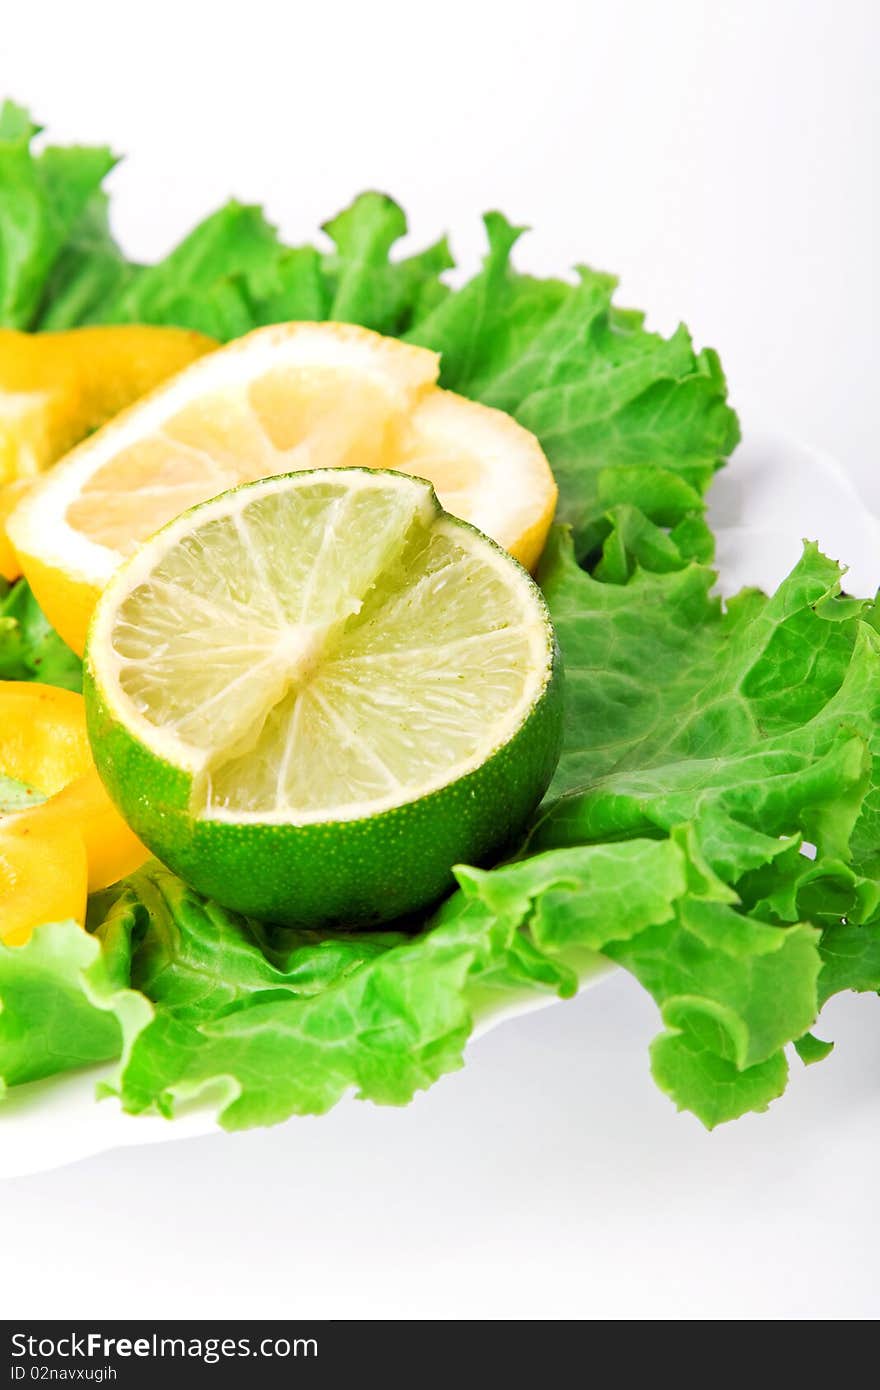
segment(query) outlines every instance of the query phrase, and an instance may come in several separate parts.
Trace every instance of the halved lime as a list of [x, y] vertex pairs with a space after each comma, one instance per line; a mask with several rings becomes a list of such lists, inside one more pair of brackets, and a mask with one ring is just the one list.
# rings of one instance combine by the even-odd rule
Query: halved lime
[[85, 686], [90, 738], [101, 777], [127, 821], [153, 852], [190, 884], [229, 907], [264, 918], [301, 925], [362, 925], [400, 915], [435, 900], [449, 886], [455, 862], [480, 863], [512, 842], [547, 787], [560, 752], [561, 704], [559, 656], [542, 594], [522, 567], [481, 533], [443, 512], [429, 483], [396, 472], [354, 468], [299, 472], [239, 487], [183, 514], [150, 539], [116, 575], [98, 603], [87, 646]]

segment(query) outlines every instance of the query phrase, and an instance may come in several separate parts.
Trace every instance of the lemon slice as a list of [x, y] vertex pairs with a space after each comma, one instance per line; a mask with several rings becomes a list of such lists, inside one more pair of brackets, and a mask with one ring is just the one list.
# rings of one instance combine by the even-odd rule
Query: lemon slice
[[23, 569], [50, 622], [75, 650], [82, 652], [88, 620], [100, 591], [122, 560], [160, 526], [189, 507], [238, 484], [303, 468], [353, 466], [395, 468], [429, 477], [449, 510], [479, 526], [530, 567], [537, 559], [552, 518], [557, 490], [537, 440], [506, 416], [436, 389], [437, 355], [349, 324], [297, 323], [263, 328], [198, 362], [79, 446], [15, 507], [6, 525]]
[[479, 404], [438, 387], [423, 396], [408, 419], [393, 465], [408, 473], [430, 480], [445, 510], [470, 522], [505, 548], [530, 571], [537, 567], [555, 510], [557, 491], [547, 460], [536, 438], [505, 413]]
[[119, 325], [34, 334], [12, 330], [0, 330], [0, 575], [11, 581], [22, 572], [6, 535], [6, 519], [32, 480], [113, 415], [216, 345], [212, 339], [191, 331], [170, 327]]
[[560, 751], [561, 705], [556, 646], [543, 597], [525, 570], [479, 532], [442, 511], [429, 484], [397, 472], [346, 469], [302, 472], [241, 487], [186, 513], [149, 540], [118, 574], [100, 599], [88, 641], [85, 690], [92, 750], [108, 790], [137, 836], [188, 882], [231, 908], [291, 923], [360, 925], [416, 909], [443, 893], [455, 862], [479, 862], [514, 839], [546, 788]]

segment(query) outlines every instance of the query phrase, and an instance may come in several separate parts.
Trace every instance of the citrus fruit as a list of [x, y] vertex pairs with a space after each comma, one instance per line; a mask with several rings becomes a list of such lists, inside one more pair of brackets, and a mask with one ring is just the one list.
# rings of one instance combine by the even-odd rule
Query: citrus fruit
[[[0, 683], [0, 938], [15, 945], [26, 939], [32, 929], [43, 922], [69, 919], [84, 920], [86, 892], [107, 886], [142, 864], [148, 853], [131, 832], [108, 797], [93, 762], [86, 731], [83, 697], [70, 691], [33, 682], [4, 681]], [[6, 778], [18, 791], [12, 809], [5, 805], [2, 791]]]
[[176, 328], [120, 325], [34, 334], [0, 328], [0, 575], [11, 581], [22, 572], [6, 534], [6, 519], [33, 479], [106, 420], [217, 344], [200, 334]]
[[120, 325], [35, 334], [0, 328], [0, 482], [33, 476], [43, 471], [92, 430], [177, 371], [216, 346], [212, 338], [179, 328]]
[[561, 746], [561, 694], [557, 648], [542, 594], [524, 569], [485, 536], [441, 509], [430, 483], [399, 473], [365, 468], [297, 472], [237, 488], [180, 516], [142, 546], [116, 575], [98, 602], [87, 643], [85, 681], [88, 728], [97, 766], [114, 801], [143, 843], [188, 883], [232, 909], [292, 924], [360, 926], [415, 910], [443, 894], [455, 862], [481, 862], [513, 841], [549, 783]]
[[431, 481], [444, 508], [485, 532], [531, 571], [537, 567], [555, 511], [557, 490], [549, 465], [536, 438], [505, 413], [436, 387], [425, 393], [410, 415], [391, 463], [398, 469]]
[[11, 818], [0, 820], [0, 941], [7, 945], [21, 945], [27, 941], [35, 927], [44, 923], [74, 920], [82, 923], [85, 917], [88, 871], [85, 845], [73, 826], [57, 827], [47, 836], [37, 837], [32, 828]]
[[0, 576], [11, 583], [21, 575], [21, 567], [6, 533], [6, 522], [8, 517], [30, 486], [30, 480], [20, 479], [10, 482], [0, 483]]
[[258, 330], [194, 364], [77, 447], [12, 512], [7, 527], [26, 577], [50, 622], [75, 651], [82, 653], [88, 620], [100, 591], [123, 559], [160, 526], [189, 507], [238, 484], [303, 468], [353, 466], [395, 468], [430, 479], [447, 509], [478, 526], [530, 568], [537, 563], [555, 508], [556, 488], [546, 460], [535, 438], [507, 416], [436, 388], [437, 354], [349, 324], [296, 322]]

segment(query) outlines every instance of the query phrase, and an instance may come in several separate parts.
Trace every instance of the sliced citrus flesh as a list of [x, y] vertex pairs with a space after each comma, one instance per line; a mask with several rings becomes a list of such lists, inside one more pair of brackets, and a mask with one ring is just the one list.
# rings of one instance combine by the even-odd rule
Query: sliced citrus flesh
[[0, 686], [0, 773], [13, 780], [36, 787], [43, 797], [51, 797], [93, 765], [86, 732], [84, 704], [81, 696], [72, 691], [35, 682], [1, 681]]
[[537, 440], [507, 416], [437, 389], [438, 355], [353, 325], [330, 323], [293, 323], [258, 330], [193, 365], [78, 447], [14, 509], [7, 527], [23, 569], [47, 618], [75, 651], [82, 652], [88, 620], [98, 594], [123, 559], [159, 527], [188, 508], [235, 485], [304, 468], [356, 466], [397, 469], [430, 479], [448, 510], [477, 525], [530, 568], [536, 563], [553, 516], [557, 489]]
[[146, 543], [118, 573], [99, 600], [87, 647], [85, 685], [90, 737], [98, 769], [125, 819], [154, 853], [193, 886], [238, 911], [301, 925], [370, 923], [421, 907], [448, 888], [455, 862], [479, 862], [514, 839], [549, 783], [560, 750], [561, 712], [557, 649], [543, 597], [524, 569], [480, 532], [443, 512], [429, 483], [400, 473], [363, 469], [323, 469], [276, 477], [233, 490], [182, 515]]
[[121, 325], [34, 334], [12, 330], [0, 330], [0, 574], [10, 581], [21, 572], [4, 526], [10, 511], [33, 480], [108, 419], [217, 345], [204, 335], [176, 328]]
[[432, 483], [444, 509], [472, 524], [496, 541], [530, 571], [537, 567], [555, 511], [557, 489], [546, 459], [535, 436], [518, 424], [511, 416], [436, 387], [424, 395], [410, 416], [402, 434], [393, 466]]
[[21, 787], [15, 809], [0, 812], [0, 938], [18, 945], [41, 922], [84, 918], [86, 892], [108, 886], [143, 863], [148, 854], [120, 816], [106, 792], [94, 765], [87, 737], [83, 697], [73, 692], [37, 683], [0, 681], [0, 776]]

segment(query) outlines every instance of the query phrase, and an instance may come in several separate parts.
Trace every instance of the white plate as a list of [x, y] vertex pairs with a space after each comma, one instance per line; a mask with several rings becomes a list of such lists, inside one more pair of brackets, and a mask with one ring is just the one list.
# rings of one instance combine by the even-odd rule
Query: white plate
[[[709, 519], [718, 539], [717, 556], [722, 591], [731, 594], [747, 583], [773, 589], [797, 561], [803, 538], [818, 540], [822, 549], [834, 558], [844, 559], [850, 567], [846, 586], [856, 594], [872, 594], [880, 582], [880, 525], [864, 506], [844, 473], [834, 461], [780, 435], [769, 432], [749, 434], [731, 465], [720, 474], [711, 491]], [[41, 1172], [116, 1147], [154, 1143], [212, 1133], [218, 1126], [205, 1108], [182, 1114], [172, 1122], [153, 1116], [126, 1116], [114, 1100], [94, 1101], [95, 1083], [105, 1073], [95, 1070], [15, 1088], [0, 1107], [0, 1178]], [[479, 1021], [474, 1038], [503, 1020], [557, 1002], [552, 996], [531, 996]], [[604, 963], [586, 982], [592, 983], [608, 969]]]

